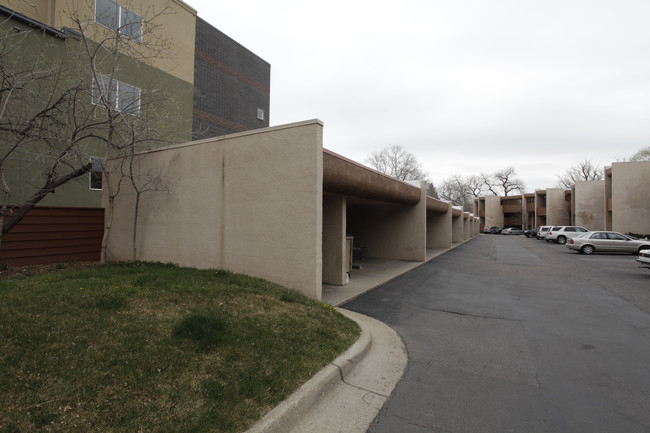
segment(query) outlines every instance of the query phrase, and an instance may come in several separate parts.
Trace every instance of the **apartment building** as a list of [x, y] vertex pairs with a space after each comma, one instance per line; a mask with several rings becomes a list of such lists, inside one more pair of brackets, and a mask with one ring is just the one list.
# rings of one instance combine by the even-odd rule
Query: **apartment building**
[[[17, 207], [43, 192], [43, 197], [19, 224], [2, 238], [1, 262], [19, 264], [87, 260], [97, 260], [103, 231], [104, 158], [121, 153], [131, 145], [137, 151], [254, 129], [268, 127], [270, 111], [270, 65], [265, 61], [197, 16], [197, 10], [180, 0], [104, 0], [56, 2], [52, 0], [0, 0], [0, 54], [4, 73], [20, 77], [18, 85], [27, 90], [25, 98], [3, 98], [8, 108], [0, 119], [6, 125], [19, 125], [12, 119], [20, 117], [23, 131], [13, 135], [5, 127], [0, 134], [0, 152], [3, 159], [2, 173], [7, 186], [2, 197], [9, 205], [7, 216], [21, 214]], [[67, 101], [45, 114], [47, 134], [19, 134], [30, 130], [28, 119], [42, 111], [44, 102], [49, 104], [60, 99]], [[50, 187], [51, 174], [71, 173], [90, 163], [91, 171], [63, 184]], [[124, 171], [119, 175], [126, 180], [156, 174], [130, 175]], [[68, 146], [67, 139], [77, 141], [74, 147]], [[105, 149], [118, 149], [109, 156]], [[110, 43], [119, 40], [119, 49]]]
[[[262, 59], [197, 16], [197, 11], [181, 0], [134, 0], [122, 3], [111, 0], [56, 2], [49, 0], [24, 1], [20, 0], [0, 0], [0, 12], [5, 18], [0, 24], [0, 31], [15, 49], [4, 49], [3, 54], [32, 59], [31, 69], [60, 68], [62, 80], [55, 84], [80, 78], [88, 81], [87, 105], [100, 103], [96, 95], [98, 89], [111, 87], [112, 103], [118, 111], [140, 117], [156, 135], [146, 146], [153, 147], [269, 126], [270, 102], [270, 65]], [[5, 165], [5, 172], [12, 189], [10, 204], [22, 203], [33, 194], [34, 188], [44, 182], [35, 157], [44, 151], [27, 148], [16, 152]], [[38, 205], [76, 207], [101, 207], [101, 174], [94, 169], [91, 174], [58, 188], [54, 194], [48, 194]], [[118, 31], [124, 48], [115, 56], [103, 54], [97, 47]], [[98, 162], [104, 154], [101, 142], [89, 142], [77, 157]], [[43, 99], [47, 99], [54, 84], [50, 81], [46, 86], [38, 84]], [[86, 50], [94, 51], [94, 68], [89, 68], [90, 56]], [[92, 46], [83, 46], [86, 39]]]

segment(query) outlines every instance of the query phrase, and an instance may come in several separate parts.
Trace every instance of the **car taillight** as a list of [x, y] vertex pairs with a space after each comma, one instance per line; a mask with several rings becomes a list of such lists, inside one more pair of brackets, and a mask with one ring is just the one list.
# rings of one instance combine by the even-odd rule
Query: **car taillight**
[[568, 243], [571, 244], [575, 243], [574, 242], [573, 239], [569, 239]]

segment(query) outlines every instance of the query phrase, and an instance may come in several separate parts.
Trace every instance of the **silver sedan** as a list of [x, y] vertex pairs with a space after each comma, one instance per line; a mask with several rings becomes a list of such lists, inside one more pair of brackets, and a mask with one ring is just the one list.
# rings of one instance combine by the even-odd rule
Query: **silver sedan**
[[650, 240], [645, 239], [639, 240], [617, 232], [605, 231], [591, 231], [583, 234], [575, 238], [567, 240], [566, 247], [570, 249], [579, 251], [580, 253], [589, 254], [596, 252], [624, 252], [636, 254], [645, 249], [650, 249]]

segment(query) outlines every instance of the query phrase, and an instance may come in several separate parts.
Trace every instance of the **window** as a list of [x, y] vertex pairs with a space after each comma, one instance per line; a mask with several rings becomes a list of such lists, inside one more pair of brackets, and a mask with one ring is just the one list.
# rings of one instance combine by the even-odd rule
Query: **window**
[[100, 75], [97, 80], [93, 79], [92, 94], [92, 103], [95, 105], [108, 105], [112, 108], [125, 113], [135, 115], [139, 115], [140, 109], [141, 89], [123, 82], [114, 79], [112, 80], [107, 76]]
[[262, 120], [264, 120], [265, 110], [261, 108], [257, 108], [257, 119]]
[[90, 161], [91, 165], [90, 174], [89, 186], [90, 190], [102, 190], [103, 171], [102, 162], [103, 160], [100, 158], [91, 157]]
[[96, 0], [95, 9], [95, 21], [100, 24], [112, 30], [117, 31], [132, 40], [142, 42], [142, 17], [123, 7], [111, 0]]

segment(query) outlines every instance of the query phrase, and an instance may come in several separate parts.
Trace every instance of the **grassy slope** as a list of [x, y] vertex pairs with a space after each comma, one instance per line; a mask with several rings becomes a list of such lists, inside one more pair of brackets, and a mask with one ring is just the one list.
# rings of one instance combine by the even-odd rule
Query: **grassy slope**
[[332, 310], [295, 292], [261, 280], [221, 271], [185, 269], [159, 264], [137, 263], [96, 267], [0, 281], [0, 431], [176, 431], [241, 431], [282, 400], [355, 341], [359, 333], [357, 325]]

